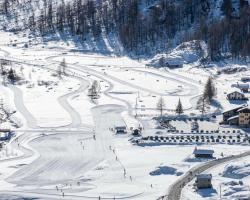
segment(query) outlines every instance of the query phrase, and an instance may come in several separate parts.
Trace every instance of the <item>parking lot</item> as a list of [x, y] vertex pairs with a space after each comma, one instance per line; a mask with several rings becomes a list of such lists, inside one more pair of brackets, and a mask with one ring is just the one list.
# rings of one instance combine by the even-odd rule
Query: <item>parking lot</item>
[[244, 134], [226, 135], [216, 134], [210, 135], [212, 134], [199, 134], [201, 135], [193, 134], [184, 135], [176, 134], [170, 134], [172, 135], [160, 136], [152, 136], [142, 137], [140, 141], [138, 141], [138, 143], [143, 144], [151, 143], [160, 144], [180, 144], [184, 145], [201, 144], [227, 144], [231, 145], [236, 144], [249, 144], [250, 142], [250, 138]]

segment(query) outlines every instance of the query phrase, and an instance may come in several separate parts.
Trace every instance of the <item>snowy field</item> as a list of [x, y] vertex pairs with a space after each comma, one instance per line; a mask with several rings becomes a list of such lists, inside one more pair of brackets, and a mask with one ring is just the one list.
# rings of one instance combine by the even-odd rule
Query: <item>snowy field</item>
[[[174, 115], [174, 110], [180, 98], [183, 104], [185, 115], [193, 114], [200, 115], [196, 107], [196, 102], [203, 91], [204, 85], [208, 77], [216, 74], [216, 69], [207, 70], [185, 64], [183, 68], [174, 70], [158, 69], [146, 65], [146, 61], [138, 61], [125, 57], [120, 57], [90, 53], [74, 52], [75, 46], [71, 43], [66, 44], [62, 41], [41, 44], [39, 38], [36, 45], [25, 48], [28, 38], [8, 33], [0, 32], [0, 57], [12, 61], [7, 67], [12, 67], [23, 79], [20, 84], [12, 85], [0, 85], [2, 98], [7, 106], [16, 111], [15, 116], [21, 122], [22, 126], [16, 130], [16, 134], [0, 153], [0, 199], [9, 199], [13, 200], [22, 197], [47, 200], [62, 199], [72, 200], [77, 199], [126, 199], [149, 200], [156, 199], [167, 192], [170, 185], [180, 178], [191, 168], [208, 160], [197, 160], [193, 158], [194, 145], [148, 146], [143, 147], [135, 145], [131, 142], [132, 137], [130, 133], [125, 135], [115, 135], [111, 128], [118, 126], [124, 126], [136, 128], [142, 126], [145, 131], [141, 134], [150, 135], [155, 134], [157, 124], [151, 118], [159, 115], [156, 105], [161, 96], [167, 104], [163, 114]], [[212, 105], [210, 112], [221, 111], [231, 106], [225, 98], [232, 84], [238, 81], [243, 74], [216, 77], [217, 95], [216, 99], [222, 105]], [[226, 156], [240, 153], [248, 150], [250, 146], [218, 144], [219, 145], [203, 145], [202, 148], [214, 149], [216, 158], [220, 158], [222, 152]], [[100, 88], [100, 98], [93, 100], [88, 96], [88, 88], [96, 80]], [[58, 67], [65, 57], [67, 65], [66, 71], [68, 75], [60, 78], [56, 75]], [[209, 123], [203, 122], [201, 126], [205, 130], [218, 130], [219, 119]], [[223, 181], [219, 173], [220, 169], [214, 171], [216, 178], [215, 188]], [[186, 130], [190, 129], [190, 124], [183, 124], [174, 121], [173, 125]], [[188, 185], [185, 190], [187, 194], [199, 198]], [[2, 128], [8, 126], [12, 128], [11, 124], [3, 124]], [[16, 40], [17, 47], [10, 45]], [[135, 114], [143, 117], [135, 118]], [[215, 194], [214, 199], [219, 198]]]

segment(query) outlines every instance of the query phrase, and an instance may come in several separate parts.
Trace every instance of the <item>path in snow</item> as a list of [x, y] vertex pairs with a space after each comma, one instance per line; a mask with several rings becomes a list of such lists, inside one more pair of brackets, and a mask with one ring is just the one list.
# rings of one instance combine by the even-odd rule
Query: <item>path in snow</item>
[[[119, 83], [126, 86], [129, 86], [136, 90], [139, 90], [153, 94], [161, 96], [190, 96], [190, 102], [192, 107], [188, 108], [188, 110], [189, 110], [196, 107], [196, 102], [200, 95], [199, 92], [201, 89], [197, 83], [198, 82], [191, 81], [187, 78], [182, 76], [179, 76], [178, 75], [176, 79], [176, 74], [168, 73], [169, 72], [162, 72], [160, 75], [158, 71], [156, 72], [149, 71], [148, 69], [141, 68], [138, 71], [138, 67], [132, 68], [127, 68], [133, 71], [142, 72], [146, 73], [163, 78], [167, 80], [176, 81], [177, 84], [180, 83], [187, 85], [190, 89], [189, 93], [184, 95], [179, 94], [177, 93], [173, 94], [169, 94], [158, 92], [157, 91], [142, 87], [120, 79], [116, 77], [110, 75], [106, 73], [100, 72], [89, 67], [89, 65], [83, 64], [71, 64], [67, 63], [67, 64], [71, 69], [78, 70], [82, 69], [82, 72], [87, 73], [102, 79], [106, 81], [111, 80]], [[60, 63], [60, 62], [53, 59], [58, 58], [62, 56], [51, 56], [46, 58], [47, 61], [53, 63]], [[106, 67], [106, 65], [99, 64], [101, 65], [98, 67]], [[167, 73], [167, 77], [162, 74]], [[95, 64], [91, 64], [91, 66], [95, 66]], [[123, 66], [117, 66], [120, 68]], [[63, 57], [65, 56], [64, 54]]]
[[169, 189], [168, 194], [164, 197], [160, 197], [159, 200], [179, 200], [181, 199], [181, 195], [182, 189], [186, 185], [194, 178], [196, 174], [199, 174], [205, 171], [221, 164], [226, 163], [230, 161], [235, 161], [241, 158], [246, 157], [250, 155], [250, 151], [236, 155], [222, 158], [210, 161], [202, 164], [191, 169], [183, 176], [172, 185]]
[[22, 114], [26, 121], [28, 127], [33, 129], [38, 128], [37, 124], [37, 120], [36, 119], [32, 114], [26, 107], [23, 101], [23, 93], [19, 88], [15, 86], [10, 84], [9, 87], [13, 92], [14, 94], [14, 101], [16, 109]]

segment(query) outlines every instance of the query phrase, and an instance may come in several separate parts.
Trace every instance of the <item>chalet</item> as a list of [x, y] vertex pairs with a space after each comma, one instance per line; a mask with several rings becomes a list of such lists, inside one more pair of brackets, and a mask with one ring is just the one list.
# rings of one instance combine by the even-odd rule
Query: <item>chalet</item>
[[239, 126], [246, 127], [250, 127], [250, 109], [249, 107], [245, 107], [243, 108], [242, 108], [238, 110], [239, 116]]
[[246, 77], [242, 77], [241, 80], [243, 82], [250, 82], [250, 76], [244, 76]]
[[230, 100], [247, 100], [247, 99], [243, 93], [237, 91], [233, 91], [235, 92], [232, 92], [228, 94], [227, 95], [227, 99]]
[[239, 115], [234, 115], [236, 116], [233, 116], [227, 119], [226, 124], [233, 125], [238, 125], [239, 123]]
[[196, 182], [195, 182], [198, 189], [201, 189], [212, 188], [212, 174], [200, 174], [196, 175]]
[[115, 133], [118, 134], [123, 134], [127, 133], [127, 129], [126, 126], [116, 126], [115, 128], [114, 126]]
[[223, 122], [221, 123], [225, 124], [234, 125], [238, 125], [244, 127], [250, 127], [250, 107], [243, 105], [243, 106], [227, 111], [223, 113]]
[[247, 93], [249, 90], [249, 84], [244, 84], [246, 83], [242, 84], [237, 83], [237, 86], [236, 87], [240, 89], [242, 92]]
[[230, 110], [228, 110], [224, 112], [223, 113], [223, 122], [226, 123], [227, 123], [227, 121], [228, 119], [237, 115], [238, 115], [238, 110], [246, 106], [243, 105], [241, 106], [239, 106]]
[[199, 149], [195, 148], [195, 151], [194, 149], [193, 153], [196, 158], [213, 158], [214, 151], [213, 150]]

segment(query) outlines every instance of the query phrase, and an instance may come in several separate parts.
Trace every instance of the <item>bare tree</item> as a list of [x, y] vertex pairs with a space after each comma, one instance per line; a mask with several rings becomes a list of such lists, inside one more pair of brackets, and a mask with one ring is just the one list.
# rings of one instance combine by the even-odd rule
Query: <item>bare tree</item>
[[57, 74], [60, 79], [62, 79], [62, 75], [63, 73], [62, 69], [62, 65], [60, 64], [57, 69]]
[[163, 114], [163, 110], [165, 109], [165, 102], [163, 98], [164, 97], [160, 97], [157, 103], [157, 108], [160, 112], [160, 116], [164, 115]]
[[203, 116], [209, 108], [209, 104], [207, 100], [204, 96], [203, 94], [201, 98], [200, 97], [197, 103], [197, 108], [201, 113]]
[[66, 75], [66, 69], [67, 67], [66, 62], [64, 57], [61, 63], [60, 62], [62, 74]]
[[97, 81], [95, 80], [92, 84], [88, 91], [88, 96], [92, 97], [91, 98], [91, 99], [95, 99], [98, 98], [99, 94], [99, 85]]

